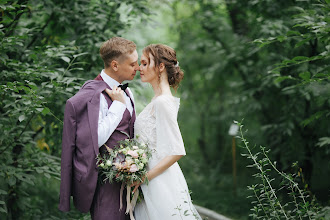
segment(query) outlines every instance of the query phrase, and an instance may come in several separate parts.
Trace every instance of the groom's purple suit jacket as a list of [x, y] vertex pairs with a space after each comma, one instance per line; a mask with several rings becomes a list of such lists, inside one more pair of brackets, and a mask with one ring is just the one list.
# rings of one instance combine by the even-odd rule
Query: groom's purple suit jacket
[[[98, 172], [96, 165], [96, 156], [100, 152], [104, 152], [103, 145], [99, 151], [98, 142], [98, 122], [100, 99], [100, 95], [105, 88], [111, 89], [102, 79], [100, 75], [94, 80], [87, 81], [82, 87], [77, 94], [67, 100], [65, 108], [62, 142], [61, 169], [61, 177], [60, 194], [59, 209], [66, 212], [70, 210], [70, 197], [73, 196], [74, 205], [80, 212], [88, 212], [90, 210], [97, 184]], [[122, 120], [116, 129], [105, 144], [112, 148], [116, 145], [119, 140], [123, 140], [127, 138], [127, 133], [131, 139], [134, 135], [133, 133], [135, 118], [135, 112], [133, 108], [132, 118], [127, 108]], [[108, 95], [105, 95], [109, 106], [113, 103]], [[119, 202], [119, 198], [114, 198], [115, 202]]]

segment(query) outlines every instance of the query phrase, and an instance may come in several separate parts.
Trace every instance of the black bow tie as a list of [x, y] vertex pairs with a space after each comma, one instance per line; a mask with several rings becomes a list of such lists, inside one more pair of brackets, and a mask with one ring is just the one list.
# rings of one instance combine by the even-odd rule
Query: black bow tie
[[124, 91], [127, 89], [128, 85], [128, 83], [125, 84], [117, 86], [122, 89]]

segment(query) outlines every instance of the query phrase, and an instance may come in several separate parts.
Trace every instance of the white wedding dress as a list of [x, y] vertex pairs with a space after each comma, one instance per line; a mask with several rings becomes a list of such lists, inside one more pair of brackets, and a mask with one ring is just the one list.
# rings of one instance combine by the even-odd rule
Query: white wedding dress
[[[201, 219], [201, 218], [192, 204], [186, 181], [178, 163], [176, 163], [161, 174], [150, 181], [148, 185], [143, 183], [141, 186], [145, 200], [136, 205], [134, 212], [136, 220], [172, 220], [181, 219], [188, 220]], [[169, 95], [162, 95], [157, 97], [146, 106], [144, 110], [140, 113], [135, 122], [135, 135], [139, 136], [139, 140], [147, 144], [152, 150], [152, 156], [149, 162], [148, 171], [155, 166], [165, 157], [169, 155], [184, 155], [186, 154], [182, 138], [177, 121], [177, 116], [180, 103], [180, 99]]]

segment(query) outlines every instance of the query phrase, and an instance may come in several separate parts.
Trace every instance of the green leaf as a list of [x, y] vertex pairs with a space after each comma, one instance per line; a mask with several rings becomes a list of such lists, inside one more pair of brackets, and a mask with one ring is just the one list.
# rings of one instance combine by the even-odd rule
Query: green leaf
[[287, 36], [278, 36], [277, 39], [278, 41], [282, 42], [287, 39]]
[[296, 61], [305, 61], [309, 59], [309, 57], [302, 56], [299, 56], [295, 57], [291, 60]]
[[284, 60], [283, 59], [282, 64], [286, 66], [287, 65], [293, 63], [297, 63], [293, 60]]
[[30, 92], [30, 88], [29, 88], [25, 86], [19, 86], [18, 89], [20, 90], [24, 90], [26, 93], [27, 94], [31, 93]]
[[301, 122], [301, 124], [303, 127], [307, 126], [307, 125], [323, 116], [326, 112], [327, 111], [320, 111], [318, 112], [317, 112], [308, 118]]
[[297, 36], [301, 35], [301, 33], [297, 31], [293, 31], [291, 30], [289, 31], [288, 31], [286, 35], [289, 36], [293, 36], [297, 35]]
[[36, 172], [39, 173], [39, 174], [44, 172], [42, 169], [38, 168], [36, 168]]
[[33, 90], [37, 90], [39, 88], [37, 86], [33, 84], [29, 84], [29, 87]]
[[24, 103], [22, 104], [29, 105], [31, 104], [31, 100], [27, 100], [22, 102]]
[[309, 37], [299, 42], [295, 45], [295, 48], [297, 48], [304, 44], [313, 38], [311, 37]]
[[328, 74], [322, 73], [318, 73], [313, 76], [315, 78], [324, 78], [328, 77]]
[[20, 115], [18, 119], [19, 119], [20, 123], [21, 122], [25, 119], [25, 115]]
[[44, 115], [47, 115], [50, 111], [51, 110], [47, 107], [45, 107], [42, 111], [41, 113]]
[[7, 213], [7, 210], [1, 207], [0, 208], [0, 212]]
[[304, 80], [309, 80], [311, 76], [310, 72], [302, 72], [304, 73], [300, 73], [299, 76], [301, 78]]
[[5, 191], [0, 189], [0, 195], [4, 195], [9, 194]]
[[61, 59], [68, 63], [70, 63], [70, 58], [62, 56]]
[[315, 145], [321, 147], [329, 145], [330, 147], [330, 137], [321, 137], [323, 138], [319, 138], [319, 142]]
[[281, 77], [277, 77], [274, 81], [274, 83], [279, 83], [285, 80], [290, 79], [294, 79], [292, 80], [296, 79], [290, 76], [279, 76]]
[[8, 180], [9, 187], [10, 186], [14, 186], [16, 183], [16, 178], [14, 176], [10, 176]]
[[31, 185], [34, 185], [34, 182], [28, 177], [21, 175], [16, 175], [17, 179], [22, 180], [20, 181], [25, 182]]
[[88, 52], [83, 52], [85, 53], [76, 54], [78, 55], [73, 55], [74, 58], [84, 55], [89, 54]]
[[47, 173], [44, 173], [44, 176], [48, 178], [48, 179], [52, 177]]

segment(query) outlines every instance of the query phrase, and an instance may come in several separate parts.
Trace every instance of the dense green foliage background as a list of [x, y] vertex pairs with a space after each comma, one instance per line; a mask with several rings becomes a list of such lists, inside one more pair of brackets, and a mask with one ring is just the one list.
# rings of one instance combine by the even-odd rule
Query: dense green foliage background
[[[59, 182], [62, 122], [65, 101], [76, 93], [84, 81], [94, 78], [104, 66], [97, 52], [101, 43], [113, 36], [123, 36], [136, 42], [139, 50], [151, 43], [165, 43], [176, 49], [181, 68], [185, 70], [185, 77], [176, 95], [181, 97], [181, 106], [178, 119], [188, 154], [180, 162], [195, 203], [236, 219], [248, 219], [251, 206], [247, 186], [255, 182], [254, 171], [246, 167], [250, 161], [239, 155], [244, 149], [237, 149], [237, 187], [233, 188], [231, 138], [227, 133], [234, 120], [243, 121], [247, 130], [246, 137], [252, 144], [261, 145], [271, 149], [270, 156], [280, 170], [298, 175], [300, 184], [323, 207], [330, 207], [330, 125], [330, 70], [330, 2], [326, 0], [277, 1], [271, 0], [252, 0], [246, 1], [224, 0], [171, 0], [167, 1], [129, 0], [122, 1], [90, 0], [65, 1], [57, 0], [22, 0], [14, 1], [0, 0], [0, 65], [1, 69], [0, 92], [0, 219], [89, 219], [89, 215], [83, 215], [73, 210], [68, 213], [60, 213], [57, 209]], [[141, 83], [137, 77], [132, 84], [139, 112], [152, 97], [151, 88]], [[298, 166], [290, 166], [298, 160]]]

